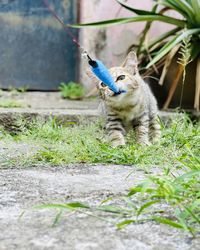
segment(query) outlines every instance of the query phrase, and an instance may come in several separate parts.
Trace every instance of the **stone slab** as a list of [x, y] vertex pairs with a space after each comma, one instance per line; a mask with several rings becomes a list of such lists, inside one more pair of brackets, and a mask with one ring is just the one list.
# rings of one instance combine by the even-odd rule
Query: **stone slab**
[[[64, 212], [60, 221], [55, 228], [51, 226], [55, 218], [57, 212], [47, 209], [43, 210], [31, 209], [34, 205], [50, 203], [59, 203], [75, 201], [81, 201], [94, 205], [111, 196], [126, 194], [128, 189], [140, 181], [145, 177], [145, 173], [134, 166], [98, 165], [72, 165], [74, 166], [54, 167], [41, 166], [33, 168], [23, 169], [18, 168], [2, 170], [0, 172], [0, 226], [1, 230], [0, 239], [0, 250], [13, 250], [17, 249], [24, 250], [112, 250], [196, 250], [200, 248], [200, 238], [193, 239], [186, 233], [169, 227], [165, 225], [159, 225], [153, 222], [138, 224], [134, 224], [121, 231], [117, 231], [114, 225], [104, 220], [111, 220], [115, 222], [114, 218], [105, 214], [97, 214], [104, 219], [99, 219], [91, 216], [87, 213], [72, 213]], [[19, 220], [20, 213], [25, 210], [24, 216]]]

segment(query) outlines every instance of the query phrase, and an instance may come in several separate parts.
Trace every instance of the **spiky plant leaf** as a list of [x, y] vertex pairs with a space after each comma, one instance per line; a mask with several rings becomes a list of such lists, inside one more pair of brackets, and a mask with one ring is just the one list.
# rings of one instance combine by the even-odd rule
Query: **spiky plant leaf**
[[111, 19], [103, 21], [98, 22], [94, 22], [82, 24], [69, 25], [69, 26], [74, 28], [93, 27], [105, 27], [118, 24], [122, 24], [134, 22], [151, 21], [158, 21], [175, 25], [179, 27], [185, 27], [186, 23], [184, 20], [182, 20], [166, 16], [157, 14], [152, 14], [150, 15], [142, 15], [133, 17], [125, 18]]
[[200, 32], [200, 28], [196, 29], [192, 29], [188, 30], [185, 31], [181, 34], [176, 35], [174, 38], [167, 43], [165, 45], [161, 50], [157, 52], [157, 54], [153, 59], [146, 67], [147, 68], [151, 67], [154, 64], [158, 61], [164, 56], [175, 46], [182, 41], [183, 41], [184, 38], [191, 35], [196, 34]]

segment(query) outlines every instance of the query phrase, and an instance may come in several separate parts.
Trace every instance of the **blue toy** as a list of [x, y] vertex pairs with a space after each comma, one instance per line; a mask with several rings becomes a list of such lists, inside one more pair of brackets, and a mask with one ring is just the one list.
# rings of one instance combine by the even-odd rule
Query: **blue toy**
[[90, 65], [93, 73], [106, 85], [115, 93], [119, 93], [119, 89], [116, 85], [113, 79], [108, 70], [102, 62], [98, 60], [94, 61], [95, 60], [89, 60], [88, 62]]
[[105, 65], [100, 61], [98, 60], [95, 61], [93, 60], [88, 56], [89, 60], [88, 62], [90, 65], [93, 73], [106, 85], [116, 94], [119, 94], [125, 92], [125, 91], [119, 89], [119, 88], [115, 83], [114, 79], [113, 79]]

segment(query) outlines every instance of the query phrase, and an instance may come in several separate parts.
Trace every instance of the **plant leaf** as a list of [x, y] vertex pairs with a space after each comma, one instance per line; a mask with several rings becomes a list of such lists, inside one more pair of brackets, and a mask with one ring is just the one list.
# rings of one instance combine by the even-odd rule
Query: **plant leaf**
[[155, 221], [162, 224], [169, 225], [175, 228], [183, 229], [184, 228], [182, 224], [181, 226], [181, 224], [174, 221], [173, 220], [162, 217], [152, 216], [151, 218]]
[[182, 15], [187, 19], [188, 17], [188, 15], [178, 6], [174, 0], [172, 1], [168, 0], [164, 1], [164, 0], [162, 1], [158, 0], [155, 2], [159, 2], [159, 4], [160, 4], [171, 9], [176, 11]]
[[158, 61], [164, 56], [175, 46], [179, 43], [186, 37], [190, 35], [191, 35], [195, 34], [200, 33], [200, 28], [196, 28], [198, 29], [190, 29], [183, 32], [183, 33], [176, 36], [171, 40], [167, 43], [165, 45], [161, 50], [157, 52], [157, 54], [153, 59], [146, 67], [147, 68], [151, 67], [154, 64]]
[[97, 207], [97, 210], [101, 210], [101, 211], [113, 213], [122, 214], [126, 213], [127, 215], [128, 211], [129, 210], [123, 210], [125, 209], [116, 206], [108, 205], [105, 205]]
[[139, 192], [144, 193], [151, 193], [155, 190], [152, 188], [146, 188], [148, 187], [144, 188], [144, 185], [138, 185], [138, 186], [131, 188], [130, 189], [129, 194], [128, 192], [128, 197], [129, 197]]
[[[172, 2], [174, 3], [175, 3], [178, 8], [184, 12], [189, 16], [191, 20], [194, 20], [194, 13], [193, 9], [189, 3], [187, 1], [183, 0], [177, 0]], [[169, 1], [171, 2], [173, 1], [171, 1]]]
[[134, 220], [125, 220], [121, 222], [117, 224], [116, 223], [117, 229], [120, 229], [118, 230], [122, 229], [128, 225], [137, 222]]
[[120, 5], [126, 9], [127, 9], [139, 15], [148, 15], [155, 14], [155, 12], [149, 11], [138, 9], [136, 9], [126, 4], [124, 1], [120, 0], [116, 0]]
[[70, 207], [65, 204], [46, 204], [42, 205], [38, 205], [33, 207], [33, 208], [40, 209], [65, 209], [72, 210], [74, 209]]
[[122, 24], [134, 22], [149, 21], [158, 21], [167, 23], [171, 24], [184, 28], [186, 24], [186, 22], [182, 20], [166, 16], [157, 14], [153, 14], [151, 15], [142, 15], [133, 17], [125, 18], [111, 19], [98, 22], [94, 22], [90, 23], [80, 24], [69, 25], [67, 26], [75, 28], [92, 27], [104, 27], [118, 24]]
[[90, 208], [87, 204], [76, 202], [71, 202], [73, 203], [57, 204], [47, 204], [35, 206], [34, 208], [43, 209], [66, 209], [73, 210], [79, 208], [88, 208], [86, 209]]
[[62, 208], [57, 214], [52, 224], [52, 228], [53, 227], [57, 224], [61, 217], [62, 213]]
[[191, 2], [195, 15], [194, 16], [197, 23], [200, 24], [200, 1], [198, 0], [191, 0]]
[[198, 224], [200, 224], [200, 219], [193, 213], [191, 209], [184, 206], [185, 210], [189, 213]]
[[[149, 48], [153, 47], [153, 46], [161, 41], [162, 41], [171, 36], [176, 34], [179, 30], [180, 31], [181, 28], [179, 27], [174, 29], [173, 29], [155, 38], [151, 40], [150, 41], [148, 48], [149, 46]], [[144, 48], [143, 47], [141, 51], [143, 51], [146, 49]]]
[[176, 182], [183, 181], [184, 181], [184, 179], [193, 177], [194, 176], [200, 175], [200, 170], [194, 170], [187, 172], [187, 173], [180, 176], [176, 178]]
[[161, 201], [159, 200], [154, 200], [149, 202], [148, 202], [144, 204], [144, 205], [140, 207], [137, 213], [137, 217], [138, 216], [143, 212], [143, 210], [151, 206], [152, 205], [157, 203]]
[[90, 207], [90, 206], [84, 203], [76, 202], [72, 202], [70, 203], [66, 203], [66, 205], [72, 208], [85, 208], [89, 209]]

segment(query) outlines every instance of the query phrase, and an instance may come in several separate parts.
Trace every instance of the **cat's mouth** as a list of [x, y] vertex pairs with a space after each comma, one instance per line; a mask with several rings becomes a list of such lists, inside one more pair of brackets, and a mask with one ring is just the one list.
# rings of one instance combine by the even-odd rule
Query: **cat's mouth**
[[118, 96], [127, 92], [128, 91], [122, 90], [120, 89], [118, 93], [113, 92], [112, 95], [114, 97]]

